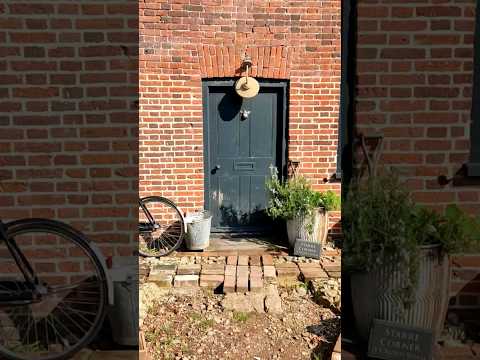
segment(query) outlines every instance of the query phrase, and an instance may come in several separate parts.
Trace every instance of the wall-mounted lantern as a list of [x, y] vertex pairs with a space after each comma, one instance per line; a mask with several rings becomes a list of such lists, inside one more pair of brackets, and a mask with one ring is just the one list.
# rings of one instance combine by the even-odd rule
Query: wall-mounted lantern
[[242, 77], [236, 81], [235, 85], [235, 89], [238, 95], [244, 98], [251, 98], [257, 95], [259, 91], [260, 86], [257, 80], [249, 76], [249, 71], [252, 66], [252, 61], [250, 57], [246, 53], [242, 61], [242, 69], [246, 72], [246, 76]]

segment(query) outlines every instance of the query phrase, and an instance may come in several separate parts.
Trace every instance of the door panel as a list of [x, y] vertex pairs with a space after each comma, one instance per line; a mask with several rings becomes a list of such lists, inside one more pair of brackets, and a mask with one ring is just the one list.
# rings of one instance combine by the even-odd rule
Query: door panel
[[[233, 85], [223, 86], [204, 86], [205, 104], [207, 108], [205, 121], [206, 135], [206, 205], [213, 215], [212, 227], [221, 231], [249, 231], [269, 228], [270, 222], [265, 213], [267, 202], [265, 182], [270, 174], [270, 166], [278, 166], [280, 171], [284, 160], [283, 154], [284, 114], [284, 87], [261, 85], [260, 93], [256, 97], [244, 100], [235, 93]], [[241, 110], [250, 111], [248, 118], [241, 117]]]

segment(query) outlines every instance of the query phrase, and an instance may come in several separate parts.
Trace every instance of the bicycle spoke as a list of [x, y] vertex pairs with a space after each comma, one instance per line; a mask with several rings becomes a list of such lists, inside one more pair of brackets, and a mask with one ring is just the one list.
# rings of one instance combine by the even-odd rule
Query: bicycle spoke
[[73, 315], [73, 314], [79, 317], [84, 321], [90, 324], [91, 326], [93, 323], [93, 321], [89, 320], [85, 317], [83, 315], [82, 316], [80, 311], [74, 309], [67, 305], [64, 306], [59, 307], [59, 309], [63, 311], [66, 310], [71, 310], [72, 312], [72, 317]]
[[72, 324], [73, 324], [82, 332], [80, 333], [85, 333], [86, 331], [85, 329], [80, 326], [78, 322], [73, 321], [73, 320], [69, 314], [64, 311], [61, 307], [56, 307], [71, 320]]
[[[0, 279], [0, 359], [4, 358], [4, 354], [26, 360], [42, 360], [63, 357], [70, 351], [76, 351], [86, 346], [102, 324], [107, 299], [106, 280], [104, 273], [95, 254], [82, 239], [72, 239], [70, 234], [64, 227], [36, 229], [29, 225], [11, 230], [8, 234], [10, 239], [25, 238], [25, 233], [31, 238], [32, 242], [16, 241], [20, 245], [19, 250], [33, 270], [33, 275], [38, 278], [38, 283], [30, 284], [18, 266], [13, 265], [13, 274], [6, 279]], [[60, 264], [67, 266], [63, 273], [59, 272]], [[31, 248], [34, 243], [35, 249]]]
[[[149, 197], [141, 200], [140, 209], [140, 213], [142, 213], [142, 208], [147, 208], [149, 213], [153, 218], [153, 224], [157, 227], [150, 232], [142, 236], [143, 240], [140, 244], [140, 252], [149, 256], [163, 256], [171, 252], [179, 246], [183, 238], [184, 233], [183, 224], [183, 218], [181, 214], [174, 204], [163, 198], [159, 197]], [[139, 226], [141, 229], [141, 222]]]

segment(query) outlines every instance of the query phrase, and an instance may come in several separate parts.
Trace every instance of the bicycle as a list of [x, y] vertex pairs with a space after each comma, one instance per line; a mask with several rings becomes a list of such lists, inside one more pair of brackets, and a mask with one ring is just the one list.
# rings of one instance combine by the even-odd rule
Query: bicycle
[[147, 257], [159, 257], [168, 255], [180, 247], [183, 241], [186, 231], [185, 220], [180, 210], [174, 202], [164, 197], [158, 196], [150, 196], [139, 199], [139, 232], [140, 236], [139, 251], [140, 255]]
[[68, 225], [57, 221], [42, 219], [24, 219], [6, 223], [0, 222], [0, 359], [11, 360], [62, 360], [70, 358], [93, 340], [103, 324], [108, 304], [112, 302], [111, 284], [99, 250], [80, 232]]

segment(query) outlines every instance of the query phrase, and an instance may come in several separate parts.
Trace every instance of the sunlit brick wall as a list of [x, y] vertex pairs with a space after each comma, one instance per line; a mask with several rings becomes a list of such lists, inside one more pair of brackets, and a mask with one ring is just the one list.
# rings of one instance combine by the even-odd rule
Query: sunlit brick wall
[[138, 1], [46, 1], [40, 2], [7, 0], [0, 3], [0, 185], [3, 191], [0, 195], [0, 216], [4, 221], [27, 217], [42, 217], [61, 220], [83, 231], [100, 245], [106, 254], [132, 253], [128, 242], [137, 243], [134, 234], [136, 229], [138, 144], [137, 140], [138, 118], [138, 28]]
[[[194, 2], [141, 0], [140, 5], [140, 189], [141, 195], [160, 194], [176, 201], [185, 212], [203, 208], [203, 128], [201, 79], [241, 76], [238, 71], [242, 56], [246, 51], [253, 59], [252, 75], [261, 78], [289, 80], [289, 158], [300, 161], [300, 172], [305, 175], [320, 189], [332, 188], [339, 191], [340, 183], [324, 183], [324, 178], [329, 178], [335, 173], [338, 131], [340, 87], [340, 1], [198, 1]], [[334, 213], [331, 222], [337, 223], [340, 214]]]

